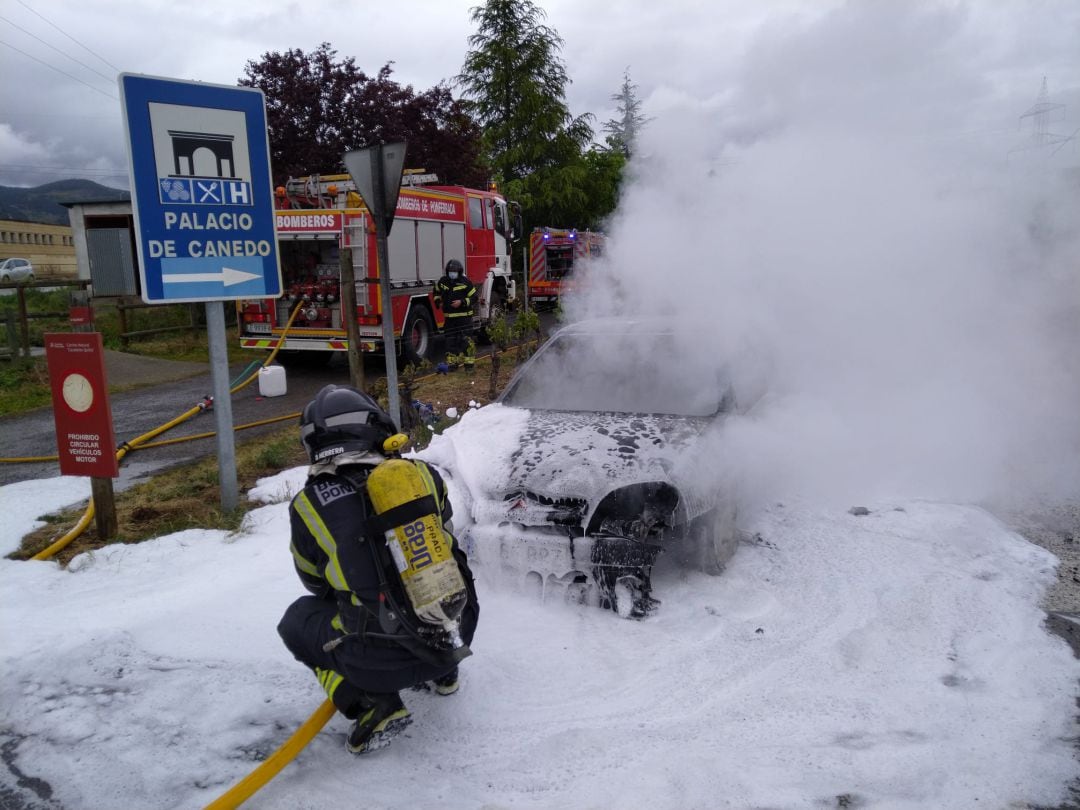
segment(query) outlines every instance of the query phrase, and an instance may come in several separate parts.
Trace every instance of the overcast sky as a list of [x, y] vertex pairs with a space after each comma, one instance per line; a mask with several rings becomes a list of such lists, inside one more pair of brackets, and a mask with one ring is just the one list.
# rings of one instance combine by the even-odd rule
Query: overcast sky
[[[939, 101], [941, 134], [955, 135], [977, 131], [1022, 134], [1020, 116], [1035, 103], [1044, 76], [1048, 79], [1051, 102], [1066, 104], [1047, 120], [1051, 133], [1072, 134], [1080, 124], [1080, 5], [1070, 0], [987, 0], [972, 3], [852, 2], [821, 0], [627, 1], [614, 6], [577, 0], [541, 0], [550, 24], [564, 39], [563, 57], [572, 83], [567, 96], [573, 114], [594, 113], [597, 139], [602, 140], [601, 124], [615, 115], [610, 98], [628, 67], [649, 115], [658, 116], [690, 99], [724, 110], [726, 119], [756, 127], [769, 115], [783, 118], [789, 106], [816, 106], [830, 115], [861, 116], [888, 108], [890, 100], [873, 95], [873, 78], [888, 54], [889, 30], [914, 25], [898, 42], [945, 41], [939, 34], [949, 29], [947, 58], [982, 80], [977, 86], [941, 85], [933, 71], [914, 69], [900, 91]], [[247, 4], [145, 0], [53, 0], [48, 3], [6, 0], [0, 5], [0, 185], [32, 185], [68, 177], [85, 177], [118, 187], [127, 185], [116, 75], [121, 71], [234, 85], [248, 60], [294, 47], [309, 51], [325, 40], [370, 73], [392, 59], [397, 80], [423, 90], [459, 72], [474, 28], [468, 13], [474, 0], [407, 0], [397, 3], [340, 2], [328, 4], [268, 0]], [[807, 67], [835, 80], [805, 85]], [[866, 95], [849, 95], [850, 81], [861, 78]]]

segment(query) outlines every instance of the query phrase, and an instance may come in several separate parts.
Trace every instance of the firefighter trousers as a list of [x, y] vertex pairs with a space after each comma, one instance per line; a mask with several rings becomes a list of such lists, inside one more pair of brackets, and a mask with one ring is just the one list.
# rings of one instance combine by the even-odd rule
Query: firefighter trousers
[[[354, 719], [360, 710], [364, 693], [392, 693], [436, 679], [448, 673], [453, 665], [441, 667], [423, 662], [402, 647], [390, 641], [351, 635], [327, 652], [323, 646], [343, 635], [330, 624], [338, 612], [337, 602], [313, 596], [303, 596], [291, 604], [280, 621], [277, 629], [286, 646], [296, 659], [313, 670], [337, 709], [348, 718]], [[477, 610], [473, 599], [465, 608], [462, 618], [462, 636], [466, 643], [470, 642], [476, 626]]]
[[464, 353], [467, 347], [467, 340], [473, 336], [475, 330], [473, 314], [465, 314], [447, 315], [444, 325], [445, 343], [446, 352], [453, 354]]

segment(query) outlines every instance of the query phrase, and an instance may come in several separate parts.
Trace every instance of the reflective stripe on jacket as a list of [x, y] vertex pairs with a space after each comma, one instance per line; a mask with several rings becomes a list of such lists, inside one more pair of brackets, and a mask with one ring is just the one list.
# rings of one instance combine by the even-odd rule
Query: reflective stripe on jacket
[[[474, 284], [466, 278], [462, 277], [453, 282], [445, 276], [437, 281], [434, 288], [434, 296], [436, 304], [442, 309], [446, 318], [469, 317], [473, 315], [474, 302], [477, 290]], [[457, 308], [452, 307], [453, 301], [461, 301], [462, 305]]]

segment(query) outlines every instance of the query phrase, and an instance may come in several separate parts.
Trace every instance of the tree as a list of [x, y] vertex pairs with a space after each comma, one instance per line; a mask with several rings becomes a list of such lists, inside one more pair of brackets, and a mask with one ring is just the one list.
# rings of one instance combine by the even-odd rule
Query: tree
[[618, 150], [627, 158], [631, 157], [640, 130], [650, 119], [641, 114], [642, 103], [637, 97], [637, 85], [631, 83], [628, 67], [624, 72], [623, 81], [619, 91], [611, 96], [619, 116], [604, 123], [603, 128], [608, 134], [606, 140], [610, 149]]
[[[470, 110], [482, 126], [487, 157], [507, 191], [528, 178], [556, 171], [577, 159], [592, 138], [589, 113], [573, 119], [565, 102], [565, 87], [570, 81], [558, 54], [563, 42], [555, 30], [541, 23], [547, 14], [530, 0], [489, 0], [482, 6], [472, 8], [471, 17], [479, 29], [468, 40], [470, 48], [457, 82], [464, 92]], [[547, 188], [547, 194], [574, 196], [576, 188]]]
[[373, 78], [358, 68], [353, 57], [338, 60], [336, 51], [326, 41], [310, 54], [299, 49], [264, 53], [259, 61], [248, 61], [238, 85], [261, 88], [266, 96], [267, 120], [272, 165], [276, 184], [292, 176], [344, 172], [342, 157], [346, 151], [383, 142], [408, 141], [407, 165], [436, 173], [443, 183], [483, 186], [489, 173], [482, 160], [481, 130], [461, 101], [454, 98], [445, 82], [420, 93], [393, 80], [391, 62], [383, 66]]

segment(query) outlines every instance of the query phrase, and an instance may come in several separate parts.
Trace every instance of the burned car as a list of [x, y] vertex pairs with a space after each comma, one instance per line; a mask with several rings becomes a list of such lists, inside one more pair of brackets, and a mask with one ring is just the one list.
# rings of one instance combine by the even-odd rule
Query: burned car
[[631, 617], [644, 617], [660, 603], [652, 595], [651, 572], [659, 554], [671, 555], [682, 563], [715, 574], [721, 572], [736, 548], [735, 500], [723, 442], [723, 424], [737, 409], [732, 383], [711, 352], [701, 350], [700, 336], [681, 336], [665, 324], [644, 320], [606, 319], [580, 322], [560, 329], [517, 371], [496, 403], [471, 413], [432, 444], [423, 456], [446, 470], [457, 491], [455, 526], [480, 565], [496, 564], [521, 574], [547, 598], [556, 590]]

